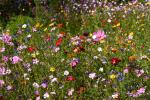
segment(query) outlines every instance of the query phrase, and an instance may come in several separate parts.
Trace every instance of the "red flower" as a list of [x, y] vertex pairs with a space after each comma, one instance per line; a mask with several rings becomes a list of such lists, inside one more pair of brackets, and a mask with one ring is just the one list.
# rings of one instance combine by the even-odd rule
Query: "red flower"
[[74, 81], [75, 79], [76, 78], [72, 76], [69, 76], [65, 79], [68, 81]]
[[121, 59], [117, 58], [112, 58], [111, 60], [111, 64], [116, 65], [120, 62], [121, 62]]
[[50, 41], [50, 36], [46, 36], [45, 39], [47, 42]]
[[35, 51], [35, 48], [31, 47], [29, 47], [28, 46], [27, 51], [31, 53]]
[[62, 37], [60, 37], [56, 42], [56, 46], [60, 46], [60, 45], [62, 41]]

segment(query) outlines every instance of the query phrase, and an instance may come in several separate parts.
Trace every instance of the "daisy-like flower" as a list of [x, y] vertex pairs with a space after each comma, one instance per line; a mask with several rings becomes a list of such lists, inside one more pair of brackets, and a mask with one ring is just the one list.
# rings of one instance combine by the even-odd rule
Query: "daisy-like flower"
[[38, 83], [34, 82], [33, 85], [33, 87], [38, 89], [40, 87]]
[[71, 96], [73, 94], [74, 90], [73, 88], [72, 88], [68, 90], [68, 96]]
[[69, 75], [69, 71], [65, 70], [64, 73], [65, 76]]
[[116, 93], [113, 93], [112, 97], [113, 99], [117, 99], [119, 97], [119, 93], [118, 92], [114, 92]]
[[44, 100], [45, 99], [49, 98], [49, 93], [47, 91], [43, 96]]
[[26, 28], [27, 26], [27, 24], [23, 24], [22, 27], [22, 28]]
[[96, 73], [90, 73], [89, 76], [89, 78], [94, 79], [96, 77]]
[[39, 62], [39, 60], [38, 59], [34, 59], [32, 60], [33, 64], [38, 64]]
[[99, 46], [97, 50], [100, 52], [102, 51], [102, 48], [100, 47]]

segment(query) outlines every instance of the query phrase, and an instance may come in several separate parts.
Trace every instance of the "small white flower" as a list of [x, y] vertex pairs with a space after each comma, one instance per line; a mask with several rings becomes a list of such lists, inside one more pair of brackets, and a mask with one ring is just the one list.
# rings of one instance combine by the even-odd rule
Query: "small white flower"
[[110, 23], [111, 23], [111, 19], [108, 19], [107, 22]]
[[102, 48], [100, 47], [99, 46], [97, 50], [100, 52], [102, 51]]
[[22, 28], [26, 28], [27, 26], [28, 25], [24, 24], [23, 23]]
[[54, 76], [52, 75], [50, 75], [49, 78], [50, 79], [54, 78]]
[[94, 79], [96, 77], [96, 73], [90, 73], [89, 76], [89, 78]]
[[95, 39], [96, 39], [96, 35], [93, 35], [92, 38]]
[[57, 78], [53, 78], [51, 81], [51, 83], [56, 82], [57, 82]]
[[35, 100], [40, 100], [40, 96], [39, 96], [35, 98], [37, 99]]
[[6, 71], [6, 74], [10, 74], [11, 72], [10, 68], [9, 70], [8, 68]]
[[33, 64], [38, 64], [40, 62], [38, 61], [40, 60], [36, 59], [31, 60], [33, 61]]
[[101, 72], [103, 72], [103, 67], [102, 67], [98, 70]]
[[49, 98], [49, 95], [47, 91], [43, 96], [44, 99]]
[[50, 92], [50, 94], [55, 95], [57, 93], [55, 92]]
[[119, 95], [119, 93], [114, 93], [112, 96], [113, 99], [117, 99]]
[[93, 59], [98, 59], [98, 56], [94, 56]]
[[69, 88], [68, 95], [69, 96], [71, 96], [73, 94], [74, 90], [72, 87], [70, 90]]
[[69, 71], [65, 70], [64, 73], [65, 76], [69, 75]]
[[40, 87], [38, 83], [34, 82], [33, 85], [34, 88], [39, 88]]
[[29, 34], [28, 33], [27, 38], [31, 38], [32, 36], [33, 35]]

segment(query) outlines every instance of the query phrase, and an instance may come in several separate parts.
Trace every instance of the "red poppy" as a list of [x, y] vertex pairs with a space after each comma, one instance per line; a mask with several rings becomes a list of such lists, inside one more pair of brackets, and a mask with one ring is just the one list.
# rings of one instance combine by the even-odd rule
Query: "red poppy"
[[86, 38], [83, 36], [79, 36], [80, 39], [83, 40]]
[[121, 62], [121, 59], [117, 58], [112, 58], [111, 60], [111, 64], [116, 65], [120, 62]]
[[62, 37], [60, 37], [56, 42], [56, 46], [60, 46], [60, 45], [62, 42]]
[[29, 47], [28, 46], [27, 51], [31, 53], [35, 51], [35, 48], [31, 47]]
[[69, 76], [65, 79], [68, 81], [74, 81], [75, 79], [76, 78], [72, 76]]

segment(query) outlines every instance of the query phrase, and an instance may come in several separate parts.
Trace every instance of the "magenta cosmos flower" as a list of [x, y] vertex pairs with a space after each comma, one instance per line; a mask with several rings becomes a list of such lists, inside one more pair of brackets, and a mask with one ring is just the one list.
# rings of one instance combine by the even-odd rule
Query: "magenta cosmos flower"
[[94, 41], [98, 42], [99, 41], [105, 38], [106, 38], [105, 32], [103, 30], [99, 30], [95, 32], [94, 32], [92, 37]]
[[17, 56], [13, 56], [12, 59], [12, 64], [15, 64], [23, 60]]

